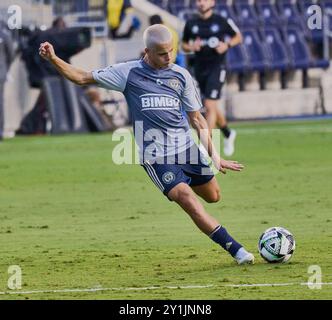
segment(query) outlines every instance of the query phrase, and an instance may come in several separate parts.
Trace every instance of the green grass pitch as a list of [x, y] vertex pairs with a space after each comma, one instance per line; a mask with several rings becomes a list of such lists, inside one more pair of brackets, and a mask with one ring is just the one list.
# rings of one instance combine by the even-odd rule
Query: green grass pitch
[[[256, 255], [256, 264], [252, 266], [237, 266], [231, 257], [199, 231], [183, 211], [164, 197], [138, 165], [116, 166], [112, 161], [112, 151], [117, 143], [111, 140], [111, 134], [18, 138], [0, 143], [0, 299], [302, 299], [332, 299], [332, 293], [332, 120], [318, 121], [298, 121], [233, 124], [238, 131], [237, 152], [233, 158], [245, 164], [247, 168], [242, 172], [216, 176], [222, 189], [223, 201], [217, 204], [206, 204], [207, 211], [217, 217], [230, 233]], [[298, 246], [289, 264], [272, 265], [265, 263], [256, 251], [259, 235], [270, 226], [283, 226], [294, 234]], [[12, 265], [20, 265], [22, 272], [22, 289], [15, 292], [7, 288], [8, 268]], [[309, 279], [308, 267], [318, 264], [322, 271], [322, 289], [311, 290], [305, 284]], [[277, 286], [243, 286], [248, 284], [277, 284]]]

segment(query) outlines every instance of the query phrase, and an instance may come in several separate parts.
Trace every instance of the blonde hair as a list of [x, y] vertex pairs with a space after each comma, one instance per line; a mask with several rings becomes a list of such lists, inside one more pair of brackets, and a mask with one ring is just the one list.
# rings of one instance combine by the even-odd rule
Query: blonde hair
[[172, 34], [169, 29], [165, 26], [161, 24], [157, 24], [151, 26], [146, 29], [143, 36], [143, 40], [146, 48], [150, 49], [155, 47], [156, 45], [169, 43], [172, 42], [173, 38]]

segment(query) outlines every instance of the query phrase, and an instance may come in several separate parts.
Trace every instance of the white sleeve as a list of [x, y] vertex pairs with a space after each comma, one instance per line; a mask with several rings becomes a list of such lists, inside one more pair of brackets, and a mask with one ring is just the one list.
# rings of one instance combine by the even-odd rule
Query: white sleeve
[[185, 76], [186, 82], [182, 98], [183, 108], [184, 106], [185, 111], [189, 112], [196, 111], [200, 110], [203, 106], [202, 105], [201, 97], [198, 91], [198, 89], [194, 81], [194, 80], [187, 70], [182, 74]]
[[100, 86], [106, 89], [118, 91], [123, 92], [125, 89], [127, 82], [128, 76], [131, 66], [127, 63], [121, 63], [98, 70], [94, 70], [92, 73], [93, 77], [97, 82]]

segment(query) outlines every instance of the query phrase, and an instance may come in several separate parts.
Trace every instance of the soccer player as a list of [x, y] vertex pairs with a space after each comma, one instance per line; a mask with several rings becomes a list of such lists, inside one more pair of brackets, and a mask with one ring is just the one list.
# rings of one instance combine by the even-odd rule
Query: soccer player
[[[221, 158], [213, 145], [206, 120], [201, 114], [201, 99], [197, 92], [192, 78], [187, 70], [171, 63], [173, 47], [172, 40], [172, 34], [166, 26], [158, 24], [146, 29], [144, 34], [145, 50], [144, 59], [112, 65], [104, 69], [87, 72], [68, 64], [55, 55], [53, 46], [47, 42], [41, 44], [39, 54], [53, 64], [58, 71], [66, 78], [79, 85], [98, 84], [106, 89], [121, 91], [125, 96], [133, 117], [135, 139], [138, 146], [141, 159], [141, 164], [153, 182], [164, 194], [168, 199], [177, 203], [186, 211], [199, 229], [232, 255], [239, 264], [254, 263], [254, 256], [245, 250], [242, 245], [233, 239], [219, 222], [206, 212], [197, 195], [210, 203], [220, 201], [220, 190], [216, 179], [194, 142], [190, 132], [189, 124], [183, 114], [183, 108], [187, 112], [190, 121], [217, 169], [225, 174], [227, 170], [240, 171], [245, 167], [235, 161], [227, 161]], [[187, 155], [196, 154], [196, 159], [190, 159]]]
[[[182, 41], [182, 49], [186, 52], [194, 52], [194, 69], [195, 77], [199, 85], [204, 101], [203, 103], [206, 111], [206, 118], [211, 132], [217, 125], [221, 130], [224, 136], [224, 153], [227, 157], [233, 155], [235, 148], [236, 131], [229, 129], [226, 118], [219, 109], [218, 106], [221, 95], [221, 91], [226, 78], [225, 59], [227, 51], [242, 42], [242, 36], [238, 28], [231, 19], [227, 20], [219, 15], [214, 14], [215, 0], [197, 0], [196, 3], [199, 15], [187, 21], [184, 29]], [[230, 37], [229, 41], [225, 42], [226, 35]]]

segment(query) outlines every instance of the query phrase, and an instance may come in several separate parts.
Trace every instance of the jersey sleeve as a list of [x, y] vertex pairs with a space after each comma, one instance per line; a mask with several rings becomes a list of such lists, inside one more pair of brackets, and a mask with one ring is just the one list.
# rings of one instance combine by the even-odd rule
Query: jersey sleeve
[[183, 33], [182, 37], [182, 41], [185, 42], [189, 42], [189, 41], [191, 38], [190, 23], [188, 22], [186, 22]]
[[107, 67], [103, 69], [98, 70], [94, 70], [92, 73], [93, 77], [99, 85], [99, 86], [109, 90], [113, 90], [123, 92], [125, 89], [127, 83], [128, 73], [128, 66], [125, 62], [111, 66]]
[[198, 111], [199, 110], [203, 107], [202, 104], [201, 98], [194, 80], [187, 70], [185, 70], [184, 74], [186, 82], [182, 97], [182, 101], [184, 110], [188, 112]]
[[228, 18], [226, 21], [226, 25], [225, 23], [226, 29], [225, 31], [229, 36], [234, 37], [237, 33], [241, 32], [240, 31], [236, 24], [235, 23], [232, 19]]

